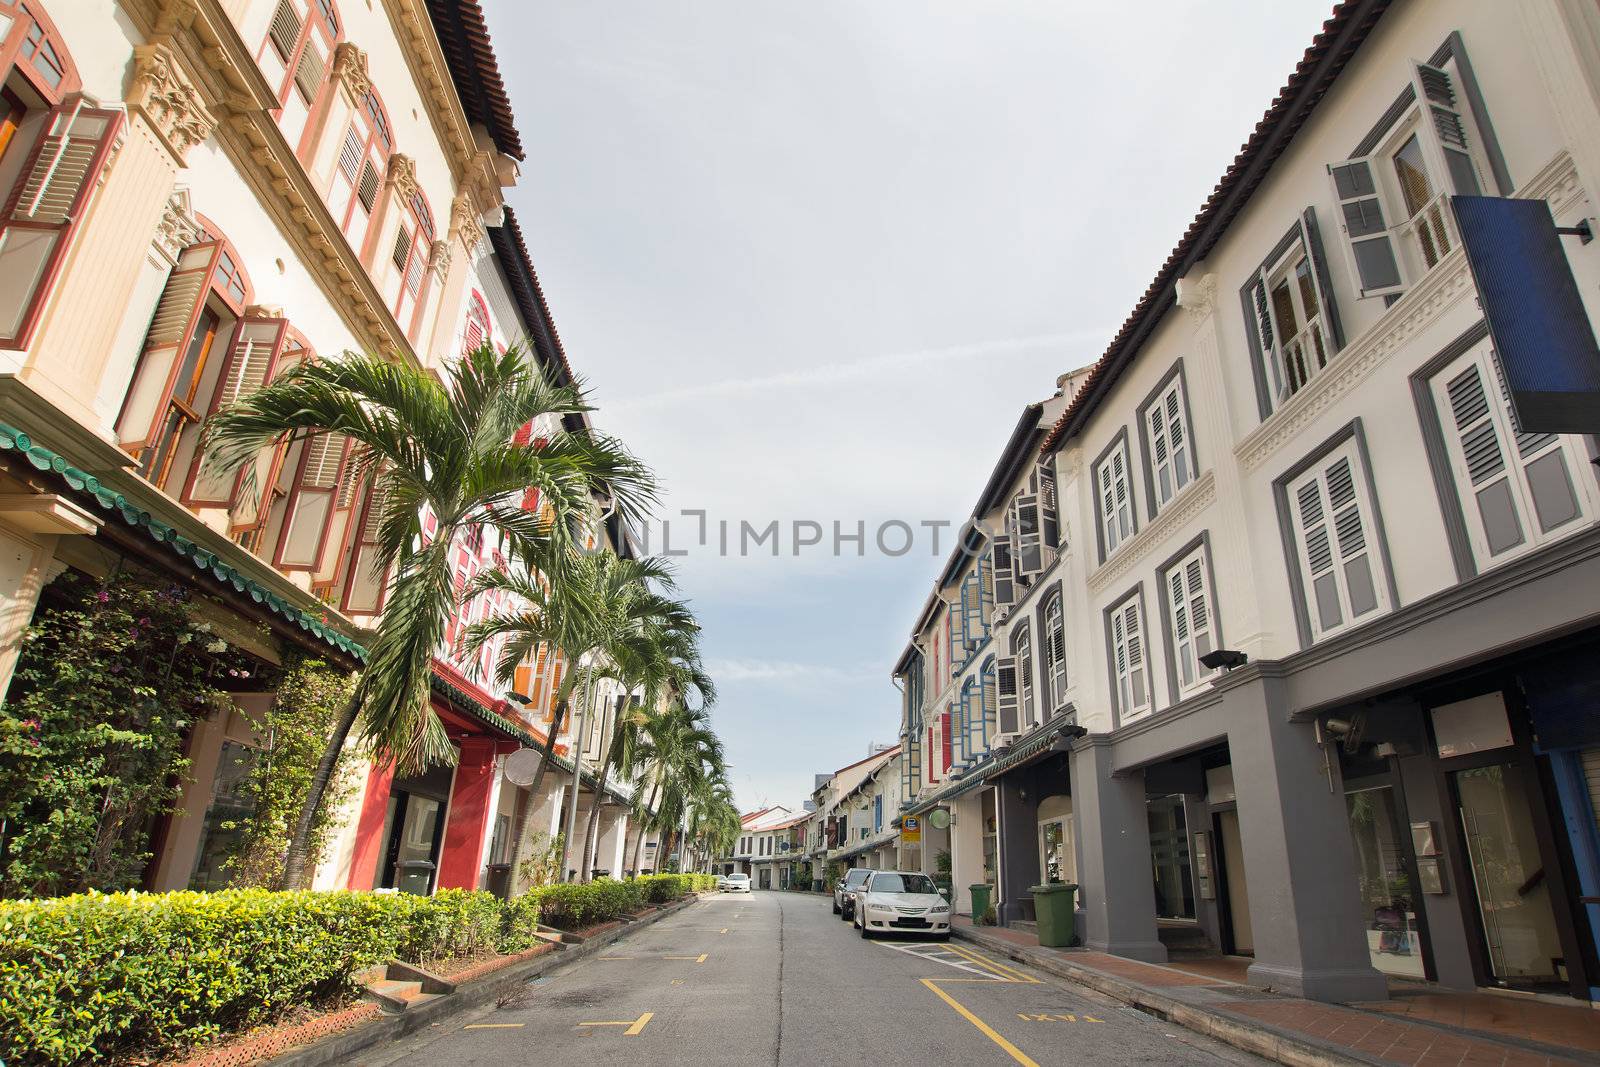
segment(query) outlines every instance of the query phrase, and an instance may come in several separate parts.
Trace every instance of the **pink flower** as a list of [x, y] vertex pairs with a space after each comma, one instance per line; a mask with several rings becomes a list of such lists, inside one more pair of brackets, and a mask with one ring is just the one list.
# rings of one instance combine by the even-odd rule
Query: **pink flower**
[[102, 590], [98, 593], [96, 598], [99, 603], [108, 603], [110, 598], [107, 591]]

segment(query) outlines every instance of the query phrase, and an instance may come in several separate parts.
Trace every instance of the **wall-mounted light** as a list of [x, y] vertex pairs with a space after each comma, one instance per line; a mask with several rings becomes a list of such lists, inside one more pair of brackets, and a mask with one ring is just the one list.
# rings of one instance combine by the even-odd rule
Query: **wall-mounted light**
[[1214, 670], [1219, 668], [1229, 671], [1244, 665], [1248, 662], [1248, 656], [1244, 653], [1236, 650], [1224, 649], [1216, 649], [1199, 657], [1200, 663], [1209, 670]]

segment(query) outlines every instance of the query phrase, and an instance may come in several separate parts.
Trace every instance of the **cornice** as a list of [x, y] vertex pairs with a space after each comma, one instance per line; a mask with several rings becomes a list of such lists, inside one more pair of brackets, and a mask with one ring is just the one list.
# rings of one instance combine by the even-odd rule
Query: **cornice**
[[142, 114], [152, 130], [179, 166], [183, 166], [189, 149], [207, 139], [216, 127], [216, 120], [179, 60], [167, 44], [135, 45], [132, 78], [124, 99], [128, 108]]
[[1132, 538], [1124, 543], [1088, 577], [1087, 586], [1092, 593], [1098, 594], [1130, 570], [1154, 549], [1215, 501], [1216, 495], [1214, 471], [1208, 470], [1182, 492]]
[[[1463, 248], [1459, 245], [1393, 305], [1376, 323], [1334, 357], [1327, 368], [1240, 441], [1233, 452], [1245, 471], [1259, 467], [1321, 415], [1369, 377], [1382, 364], [1440, 316], [1476, 292]], [[1562, 150], [1517, 192], [1517, 198], [1547, 199], [1557, 215], [1574, 206], [1583, 197], [1576, 170], [1568, 153]]]

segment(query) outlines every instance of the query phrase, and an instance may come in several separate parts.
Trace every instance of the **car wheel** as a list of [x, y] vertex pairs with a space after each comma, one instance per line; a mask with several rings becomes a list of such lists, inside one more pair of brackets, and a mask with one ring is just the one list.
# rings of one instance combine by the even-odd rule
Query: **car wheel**
[[833, 914], [837, 915], [841, 913], [841, 909], [836, 899], [831, 905]]
[[951, 939], [951, 934], [947, 930], [946, 932], [936, 935], [936, 940], [942, 942], [949, 942]]
[[873, 935], [869, 929], [865, 921], [860, 924], [860, 936], [864, 939], [871, 939]]

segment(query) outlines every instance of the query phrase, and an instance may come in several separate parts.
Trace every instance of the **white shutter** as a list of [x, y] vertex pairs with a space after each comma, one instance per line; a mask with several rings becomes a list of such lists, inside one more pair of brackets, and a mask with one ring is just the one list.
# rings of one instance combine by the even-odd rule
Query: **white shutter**
[[1205, 561], [1204, 549], [1199, 549], [1166, 573], [1166, 596], [1173, 633], [1174, 654], [1180, 690], [1185, 692], [1203, 682], [1213, 673], [1199, 664], [1199, 659], [1215, 648], [1213, 610]]
[[1459, 195], [1480, 195], [1482, 190], [1468, 146], [1465, 123], [1458, 109], [1449, 74], [1442, 69], [1418, 62], [1414, 67], [1413, 83], [1418, 100], [1424, 110], [1421, 125], [1442, 155], [1452, 190]]
[[1363, 297], [1380, 296], [1400, 293], [1403, 287], [1381, 192], [1376, 183], [1373, 156], [1363, 156], [1328, 166], [1336, 197], [1340, 207], [1342, 227], [1346, 235]]
[[1012, 501], [1015, 534], [1014, 553], [1016, 575], [1023, 584], [1029, 584], [1044, 568], [1039, 499], [1035, 493], [1021, 493]]
[[1147, 437], [1151, 449], [1153, 486], [1158, 508], [1165, 505], [1193, 480], [1194, 473], [1185, 418], [1185, 408], [1181, 380], [1175, 376], [1170, 384], [1145, 412]]
[[1118, 606], [1111, 616], [1114, 665], [1120, 714], [1125, 721], [1150, 709], [1150, 695], [1142, 621], [1137, 596]]
[[1375, 554], [1376, 538], [1354, 443], [1350, 441], [1288, 487], [1301, 568], [1306, 580], [1306, 607], [1314, 637], [1320, 638], [1387, 606], [1387, 596]]
[[1018, 665], [1015, 657], [998, 657], [996, 668], [997, 702], [997, 722], [996, 745], [1015, 737], [1021, 732], [1021, 707], [1018, 680]]
[[1133, 505], [1129, 484], [1126, 442], [1121, 440], [1097, 467], [1095, 478], [1101, 519], [1104, 553], [1108, 558], [1133, 532]]

